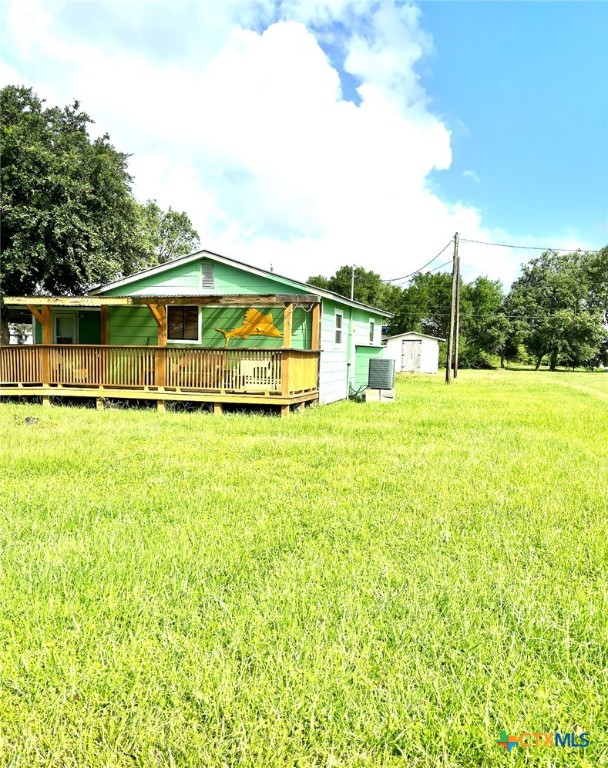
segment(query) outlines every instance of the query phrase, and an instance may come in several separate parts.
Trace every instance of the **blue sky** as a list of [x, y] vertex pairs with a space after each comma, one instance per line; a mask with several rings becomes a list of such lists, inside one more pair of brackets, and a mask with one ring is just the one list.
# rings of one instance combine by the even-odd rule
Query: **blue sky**
[[[424, 26], [432, 33], [436, 51], [423, 68], [425, 83], [435, 108], [452, 127], [453, 166], [447, 171], [433, 174], [433, 181], [440, 195], [482, 207], [487, 225], [504, 228], [521, 237], [527, 232], [546, 232], [564, 223], [599, 245], [608, 243], [608, 2], [492, 2], [480, 3], [440, 2], [422, 4]], [[472, 168], [481, 180], [477, 185], [461, 173]]]
[[[334, 270], [353, 261], [386, 277], [413, 271], [444, 246], [456, 230], [469, 239], [597, 249], [608, 243], [608, 2], [428, 2], [409, 4], [394, 0], [7, 0], [0, 6], [0, 79], [31, 86], [51, 103], [66, 104], [76, 97], [118, 148], [130, 154], [136, 196], [189, 212], [206, 248], [301, 278]], [[481, 273], [510, 284], [531, 252], [467, 245], [462, 250], [464, 276], [470, 279]]]

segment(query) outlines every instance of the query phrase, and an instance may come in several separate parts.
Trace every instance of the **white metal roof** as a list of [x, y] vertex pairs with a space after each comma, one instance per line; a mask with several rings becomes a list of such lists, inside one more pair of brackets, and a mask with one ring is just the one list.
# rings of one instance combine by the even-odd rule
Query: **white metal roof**
[[446, 340], [443, 338], [434, 336], [418, 332], [412, 331], [388, 337], [386, 340], [396, 339], [413, 336], [421, 338], [425, 338], [433, 340], [442, 341]]

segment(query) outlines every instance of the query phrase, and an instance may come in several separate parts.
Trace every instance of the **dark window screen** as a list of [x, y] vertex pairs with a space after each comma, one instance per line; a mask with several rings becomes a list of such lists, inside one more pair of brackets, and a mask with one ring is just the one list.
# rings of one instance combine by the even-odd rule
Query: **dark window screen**
[[168, 339], [175, 340], [198, 340], [198, 308], [189, 306], [170, 306], [167, 308], [168, 316]]

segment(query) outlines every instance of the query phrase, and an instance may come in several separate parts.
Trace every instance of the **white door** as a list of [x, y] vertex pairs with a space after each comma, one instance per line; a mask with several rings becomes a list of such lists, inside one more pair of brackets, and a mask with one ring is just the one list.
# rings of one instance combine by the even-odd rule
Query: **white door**
[[54, 314], [53, 325], [53, 343], [58, 344], [77, 344], [77, 313], [58, 313]]
[[401, 370], [405, 372], [415, 372], [420, 370], [421, 350], [421, 346], [422, 342], [419, 340], [402, 340]]

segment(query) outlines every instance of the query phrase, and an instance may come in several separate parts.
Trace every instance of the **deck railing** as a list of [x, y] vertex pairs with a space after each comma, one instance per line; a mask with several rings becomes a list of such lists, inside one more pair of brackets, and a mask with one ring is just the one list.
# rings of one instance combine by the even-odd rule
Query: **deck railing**
[[317, 388], [319, 357], [319, 351], [287, 349], [227, 349], [205, 348], [79, 345], [15, 345], [0, 347], [0, 385], [40, 385], [107, 388], [155, 388], [183, 390], [242, 392], [257, 392], [287, 396], [291, 394]]

